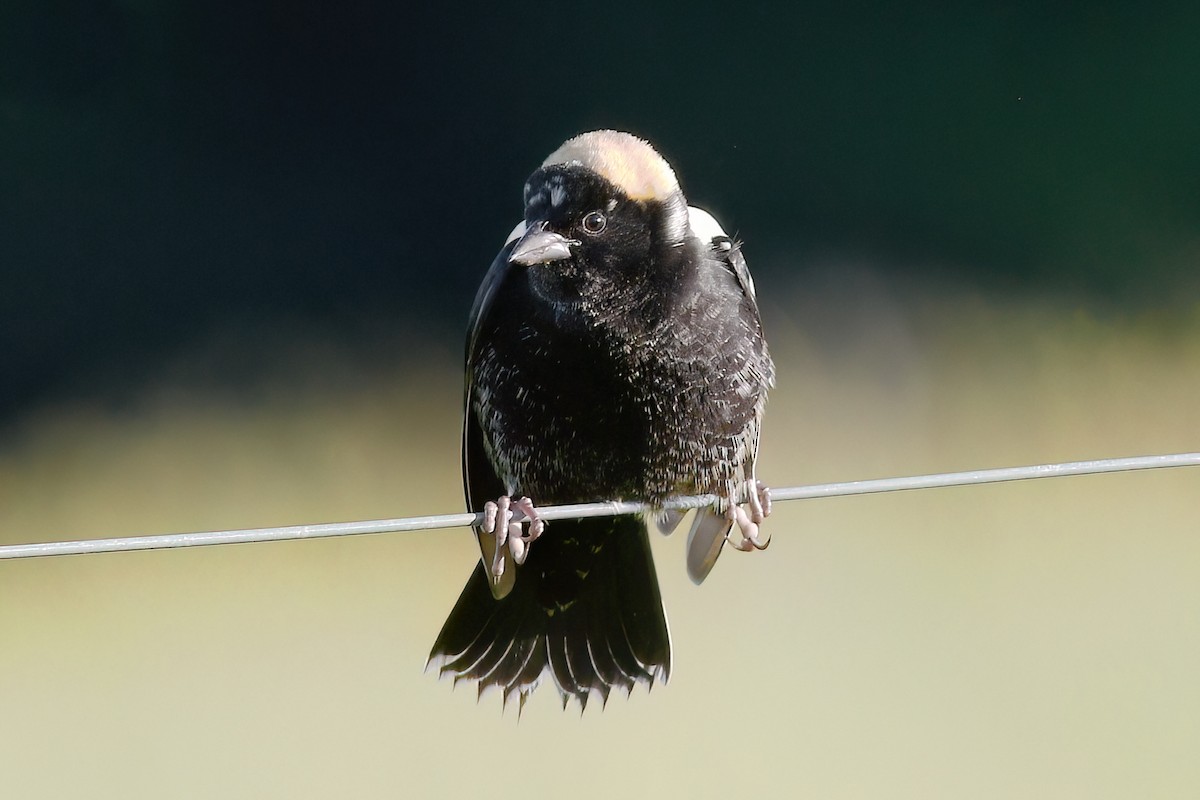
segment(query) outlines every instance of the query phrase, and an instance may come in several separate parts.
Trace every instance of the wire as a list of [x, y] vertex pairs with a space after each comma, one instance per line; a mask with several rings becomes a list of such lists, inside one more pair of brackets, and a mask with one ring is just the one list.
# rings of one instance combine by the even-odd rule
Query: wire
[[[23, 544], [0, 546], [0, 559], [8, 559], [255, 542], [292, 540], [391, 532], [403, 532], [478, 525], [482, 522], [483, 513], [462, 513], [446, 515], [221, 531], [182, 533]], [[1200, 465], [1200, 452], [1117, 458], [927, 475], [888, 478], [772, 489], [773, 502], [808, 499], [1091, 474]], [[538, 508], [539, 514], [545, 520], [608, 516], [657, 512], [665, 509], [682, 510], [713, 505], [718, 499], [714, 494], [673, 498], [661, 508], [640, 502], [612, 501]]]

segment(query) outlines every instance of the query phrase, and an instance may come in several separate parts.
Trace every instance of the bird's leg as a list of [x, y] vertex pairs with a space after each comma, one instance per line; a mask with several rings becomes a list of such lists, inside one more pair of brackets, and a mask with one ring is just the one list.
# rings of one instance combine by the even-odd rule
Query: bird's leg
[[770, 539], [764, 541], [759, 538], [759, 525], [770, 515], [772, 508], [770, 489], [760, 481], [751, 479], [745, 482], [747, 499], [746, 503], [749, 507], [749, 512], [735, 501], [731, 491], [731, 499], [726, 515], [737, 527], [742, 537], [741, 541], [736, 543], [730, 540], [730, 545], [736, 549], [745, 552], [755, 549], [764, 551], [769, 545]]
[[[491, 569], [493, 578], [498, 580], [504, 571], [504, 549], [506, 544], [516, 564], [523, 564], [528, 552], [529, 545], [541, 535], [546, 525], [540, 517], [531, 499], [522, 496], [515, 499], [505, 494], [495, 502], [489, 501], [485, 503], [483, 529], [485, 533], [493, 534], [497, 541]], [[522, 529], [527, 521], [529, 525], [527, 532]]]
[[748, 501], [750, 508], [750, 519], [756, 523], [762, 523], [772, 512], [771, 490], [761, 481], [751, 479], [746, 482]]

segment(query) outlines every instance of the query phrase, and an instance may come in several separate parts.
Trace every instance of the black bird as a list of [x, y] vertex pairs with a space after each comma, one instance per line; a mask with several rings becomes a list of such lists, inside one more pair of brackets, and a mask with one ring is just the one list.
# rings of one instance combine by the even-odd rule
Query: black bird
[[[566, 704], [574, 696], [584, 708], [593, 691], [606, 702], [611, 690], [668, 679], [671, 663], [669, 634], [644, 520], [636, 516], [542, 522], [534, 506], [612, 499], [641, 500], [659, 504], [674, 496], [713, 492], [724, 499], [720, 507], [698, 511], [688, 538], [688, 572], [697, 584], [707, 575], [735, 523], [742, 534], [737, 549], [762, 548], [757, 525], [770, 511], [769, 491], [754, 476], [760, 426], [774, 370], [762, 332], [753, 283], [740, 248], [707, 212], [689, 207], [670, 166], [648, 143], [629, 134], [605, 130], [576, 135], [548, 157], [524, 186], [525, 214], [486, 274], [473, 305], [467, 342], [463, 471], [468, 508], [487, 513], [487, 523], [476, 530], [483, 555], [430, 652], [441, 673], [477, 682], [480, 695], [491, 686], [523, 702], [548, 672]], [[664, 511], [657, 524], [669, 534], [684, 514]]]

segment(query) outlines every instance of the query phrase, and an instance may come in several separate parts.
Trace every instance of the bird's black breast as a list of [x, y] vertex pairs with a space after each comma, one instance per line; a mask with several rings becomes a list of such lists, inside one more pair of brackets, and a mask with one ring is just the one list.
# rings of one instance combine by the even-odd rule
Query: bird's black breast
[[529, 495], [542, 504], [639, 495], [642, 484], [649, 418], [631, 373], [631, 360], [618, 341], [604, 329], [563, 323], [562, 315], [532, 294], [522, 273], [514, 270], [484, 318], [471, 359], [470, 410], [484, 435], [485, 450], [507, 490]]

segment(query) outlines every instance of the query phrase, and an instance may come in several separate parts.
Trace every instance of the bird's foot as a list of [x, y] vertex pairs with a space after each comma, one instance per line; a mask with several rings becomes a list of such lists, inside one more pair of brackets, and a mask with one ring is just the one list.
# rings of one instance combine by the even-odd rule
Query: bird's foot
[[770, 545], [770, 539], [761, 540], [759, 526], [770, 514], [772, 509], [770, 489], [762, 481], [748, 480], [745, 485], [747, 498], [745, 504], [748, 509], [731, 501], [726, 515], [736, 526], [742, 538], [738, 543], [729, 538], [729, 545], [740, 551], [764, 550]]
[[545, 525], [532, 501], [527, 497], [512, 497], [505, 495], [494, 502], [489, 501], [484, 504], [483, 532], [496, 536], [496, 546], [491, 568], [493, 579], [498, 581], [504, 572], [504, 554], [506, 545], [516, 565], [524, 564], [530, 545], [544, 532]]

